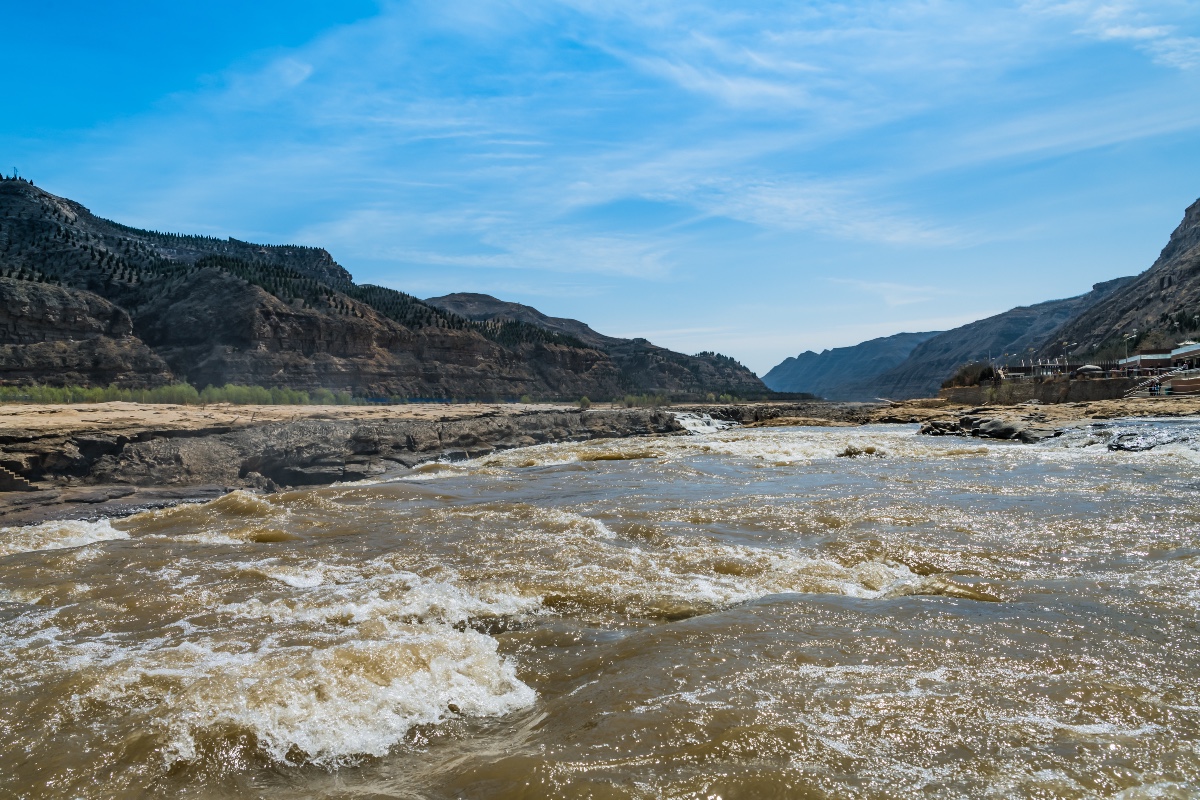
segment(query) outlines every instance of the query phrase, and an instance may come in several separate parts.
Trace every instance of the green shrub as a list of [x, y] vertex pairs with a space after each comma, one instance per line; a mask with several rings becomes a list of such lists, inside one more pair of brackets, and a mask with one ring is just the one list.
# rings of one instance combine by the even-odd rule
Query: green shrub
[[118, 402], [195, 405], [211, 403], [226, 403], [244, 405], [302, 405], [315, 404], [344, 405], [353, 404], [356, 400], [347, 392], [335, 392], [322, 388], [310, 392], [283, 387], [268, 388], [228, 384], [222, 387], [207, 386], [202, 392], [189, 384], [183, 383], [145, 389], [129, 389], [110, 385], [106, 387], [88, 387], [74, 386], [58, 387], [37, 385], [29, 386], [0, 386], [0, 403], [23, 403], [56, 404]]
[[88, 387], [74, 386], [58, 387], [34, 385], [30, 386], [0, 386], [0, 403], [31, 403], [52, 404], [122, 402], [185, 404], [195, 404], [201, 401], [194, 387], [187, 384], [175, 384], [147, 389], [128, 389], [110, 385], [106, 387]]
[[991, 381], [994, 375], [994, 369], [988, 364], [977, 362], [973, 362], [963, 365], [948, 379], [942, 383], [942, 388], [970, 387], [979, 385], [987, 381]]
[[659, 393], [659, 394], [626, 395], [620, 402], [627, 408], [640, 407], [658, 407], [671, 405], [671, 401], [668, 395]]

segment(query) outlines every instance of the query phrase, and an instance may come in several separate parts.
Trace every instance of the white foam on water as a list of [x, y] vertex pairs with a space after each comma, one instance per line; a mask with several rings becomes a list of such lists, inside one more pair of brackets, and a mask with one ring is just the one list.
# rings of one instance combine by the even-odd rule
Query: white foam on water
[[277, 558], [237, 565], [241, 571], [262, 576], [294, 588], [305, 589], [318, 587], [327, 582], [338, 582], [338, 578], [343, 578], [353, 574], [348, 568], [340, 569], [321, 564], [301, 564], [282, 563]]
[[197, 544], [214, 545], [244, 545], [248, 543], [248, 537], [237, 537], [218, 531], [202, 530], [170, 538], [176, 538], [181, 541]]
[[27, 605], [32, 605], [37, 603], [46, 593], [46, 591], [27, 588], [19, 589], [12, 589], [0, 587], [0, 602]]
[[[162, 737], [161, 751], [169, 763], [207, 759], [248, 735], [260, 752], [274, 761], [333, 767], [369, 756], [382, 756], [402, 741], [414, 726], [437, 723], [450, 716], [498, 716], [533, 704], [537, 693], [518, 678], [514, 662], [498, 653], [496, 640], [461, 624], [475, 617], [522, 613], [538, 609], [538, 598], [469, 592], [451, 584], [401, 572], [378, 560], [355, 566], [305, 562], [295, 568], [268, 560], [234, 566], [276, 582], [284, 594], [271, 600], [250, 599], [206, 608], [200, 617], [180, 619], [162, 628], [160, 635], [133, 641], [123, 633], [79, 636], [54, 626], [55, 609], [29, 612], [0, 634], [0, 652], [25, 652], [29, 657], [0, 676], [0, 691], [32, 681], [58, 681], [70, 676], [74, 695], [62, 699], [67, 708], [100, 707]], [[216, 629], [193, 623], [214, 614], [221, 618]]]
[[[626, 541], [600, 521], [567, 510], [525, 509], [522, 517], [508, 522], [507, 550], [475, 568], [463, 567], [463, 575], [479, 574], [509, 586], [520, 586], [529, 594], [571, 600], [592, 608], [610, 608], [633, 613], [696, 613], [783, 593], [824, 593], [866, 598], [885, 598], [921, 594], [943, 595], [995, 600], [942, 576], [917, 576], [905, 564], [873, 560], [847, 565], [795, 551], [721, 542], [706, 536], [671, 536], [655, 545]], [[501, 515], [496, 511], [466, 513], [495, 525]]]
[[819, 429], [815, 430], [779, 429], [743, 430], [736, 424], [713, 419], [711, 428], [701, 419], [690, 427], [691, 436], [654, 438], [638, 437], [536, 445], [493, 454], [464, 464], [474, 468], [499, 467], [508, 469], [537, 466], [543, 467], [588, 463], [604, 463], [624, 461], [673, 461], [706, 453], [775, 464], [806, 463], [819, 459], [833, 458], [849, 444], [864, 447], [883, 445], [888, 450], [922, 444], [915, 436], [916, 429], [908, 430]]
[[105, 541], [128, 539], [129, 533], [113, 528], [107, 518], [92, 522], [72, 520], [45, 522], [29, 526], [0, 528], [0, 557], [21, 553], [73, 548]]
[[544, 515], [549, 518], [567, 526], [584, 528], [584, 532], [590, 530], [595, 536], [605, 539], [616, 539], [618, 535], [600, 520], [565, 510], [557, 509], [547, 509]]
[[[455, 624], [482, 617], [516, 616], [536, 611], [540, 605], [539, 598], [500, 592], [488, 596], [466, 590], [450, 582], [433, 580], [378, 564], [368, 566], [381, 571], [377, 574], [347, 579], [344, 572], [335, 567], [319, 575], [320, 567], [304, 570], [302, 578], [289, 585], [311, 580], [313, 588], [289, 596], [266, 601], [256, 598], [221, 606], [221, 611], [243, 618], [264, 619], [276, 623], [320, 625], [360, 625], [370, 622], [433, 622]], [[271, 567], [254, 569], [287, 584], [282, 576], [295, 574], [282, 571], [270, 574]], [[326, 585], [327, 575], [335, 570], [340, 572], [340, 583]]]
[[1192, 463], [1200, 462], [1200, 423], [1194, 418], [1171, 418], [1146, 417], [1119, 419], [1086, 425], [1067, 427], [1060, 436], [1039, 443], [1037, 450], [1084, 452], [1113, 459], [1144, 459], [1158, 460], [1167, 457]]
[[676, 421], [687, 431], [692, 434], [702, 434], [718, 432], [739, 426], [738, 422], [715, 419], [708, 414], [700, 414], [683, 412], [673, 414]]
[[[461, 507], [444, 511], [435, 524], [441, 529], [470, 536], [470, 531], [497, 531], [450, 558], [458, 582], [465, 586], [503, 586], [525, 598], [541, 598], [546, 607], [543, 613], [574, 606], [591, 611], [671, 617], [705, 613], [776, 594], [797, 593], [830, 594], [875, 599], [917, 595], [937, 595], [985, 601], [999, 598], [956, 581], [952, 575], [916, 575], [905, 563], [875, 559], [846, 564], [797, 549], [733, 543], [709, 535], [672, 526], [659, 530], [630, 532], [630, 537], [594, 518], [573, 511], [518, 504], [505, 509]], [[387, 557], [399, 569], [412, 569], [421, 563], [421, 557], [399, 552]], [[476, 546], [489, 555], [480, 559]], [[519, 613], [518, 609], [504, 609], [505, 613]]]
[[669, 440], [666, 446], [680, 447], [692, 455], [698, 449], [705, 453], [780, 466], [795, 464], [799, 465], [834, 458], [851, 446], [863, 450], [869, 447], [884, 451], [887, 456], [916, 457], [934, 456], [951, 447], [951, 443], [918, 436], [916, 427], [873, 426], [864, 428], [780, 429], [729, 430], [698, 439], [684, 438]]
[[400, 482], [416, 482], [436, 480], [444, 478], [461, 476], [469, 473], [469, 469], [463, 466], [472, 462], [452, 462], [447, 459], [439, 459], [434, 461], [428, 461], [413, 467], [409, 472], [396, 476], [377, 479], [380, 484]]
[[380, 638], [344, 641], [330, 646], [277, 646], [270, 643], [241, 651], [207, 641], [190, 641], [168, 647], [146, 648], [108, 656], [103, 667], [88, 670], [94, 683], [83, 699], [122, 709], [149, 709], [148, 723], [166, 736], [165, 759], [170, 763], [200, 759], [207, 738], [252, 733], [260, 751], [277, 762], [338, 766], [364, 756], [383, 756], [415, 726], [436, 723], [455, 713], [470, 716], [502, 715], [534, 703], [535, 692], [516, 677], [515, 664], [497, 653], [497, 641], [471, 630], [458, 631], [442, 626], [392, 626]]
[[1074, 724], [1050, 717], [1028, 716], [1003, 717], [1004, 722], [1012, 724], [1023, 724], [1042, 729], [1064, 731], [1091, 738], [1103, 738], [1124, 737], [1129, 738], [1145, 736], [1161, 732], [1165, 729], [1153, 723], [1146, 723], [1133, 728], [1109, 722], [1082, 724]]
[[1114, 795], [1115, 800], [1182, 800], [1195, 797], [1196, 793], [1195, 787], [1173, 782], [1157, 782], [1153, 784], [1131, 787], [1123, 790]]
[[361, 582], [371, 573], [380, 571], [373, 561], [348, 563], [307, 558], [298, 558], [290, 554], [285, 557], [273, 557], [250, 561], [233, 562], [230, 566], [242, 573], [265, 578], [298, 589], [312, 589], [320, 586]]

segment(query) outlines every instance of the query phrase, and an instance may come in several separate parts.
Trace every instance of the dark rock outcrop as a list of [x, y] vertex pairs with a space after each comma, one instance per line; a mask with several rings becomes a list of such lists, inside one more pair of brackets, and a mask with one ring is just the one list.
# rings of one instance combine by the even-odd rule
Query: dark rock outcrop
[[672, 414], [655, 410], [591, 410], [578, 412], [551, 411], [436, 422], [406, 420], [359, 422], [331, 420], [310, 420], [266, 425], [209, 437], [181, 439], [170, 437], [126, 444], [118, 453], [97, 459], [88, 475], [98, 482], [155, 485], [222, 482], [235, 485], [255, 474], [278, 485], [299, 486], [362, 479], [437, 458], [456, 460], [482, 456], [495, 451], [543, 443], [682, 431]]
[[465, 459], [505, 449], [542, 443], [682, 432], [673, 414], [655, 409], [597, 409], [584, 411], [544, 410], [498, 413], [438, 421], [399, 418], [390, 420], [306, 419], [238, 427], [164, 428], [142, 427], [128, 430], [50, 435], [7, 435], [0, 442], [0, 468], [27, 482], [152, 486], [221, 485], [266, 488], [320, 484], [358, 479], [440, 458]]
[[1034, 413], [1022, 417], [1010, 415], [1002, 416], [990, 416], [987, 409], [977, 409], [971, 413], [955, 419], [932, 420], [923, 424], [920, 433], [926, 435], [943, 436], [948, 435], [1007, 440], [1014, 440], [1026, 443], [1034, 443], [1061, 435], [1061, 429], [1047, 424], [1044, 416]]
[[806, 403], [802, 404], [738, 404], [671, 409], [621, 408], [580, 410], [564, 407], [492, 406], [465, 413], [461, 405], [434, 416], [428, 406], [386, 415], [349, 409], [341, 417], [322, 410], [303, 418], [280, 419], [278, 415], [255, 421], [255, 411], [150, 415], [93, 406], [75, 423], [41, 419], [42, 424], [25, 427], [10, 424], [0, 434], [0, 525], [22, 524], [52, 518], [113, 516], [194, 499], [209, 498], [239, 488], [263, 491], [357, 480], [404, 470], [430, 460], [475, 458], [500, 450], [546, 443], [635, 436], [683, 434], [685, 427], [679, 420], [688, 411], [741, 422], [820, 415], [859, 422], [868, 421], [870, 406]]
[[138, 338], [132, 335], [132, 321], [125, 311], [92, 293], [24, 280], [0, 278], [0, 373], [7, 382], [24, 384], [37, 382], [52, 385], [89, 384], [131, 386], [153, 386], [167, 383], [171, 376], [168, 365]]
[[430, 397], [517, 397], [523, 394], [541, 394], [613, 396], [618, 390], [616, 371], [598, 351], [553, 343], [523, 342], [506, 347], [473, 331], [431, 325], [412, 329], [349, 297], [345, 301], [353, 314], [335, 314], [284, 302], [260, 287], [249, 285], [217, 269], [200, 269], [186, 281], [170, 287], [138, 308], [137, 331], [171, 366], [176, 374], [197, 385], [232, 383], [300, 388], [341, 388], [373, 396]]

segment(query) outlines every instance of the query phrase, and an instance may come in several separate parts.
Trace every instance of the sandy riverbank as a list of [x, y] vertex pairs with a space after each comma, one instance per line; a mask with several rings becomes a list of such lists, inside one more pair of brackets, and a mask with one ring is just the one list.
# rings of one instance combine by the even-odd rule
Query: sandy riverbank
[[447, 421], [496, 414], [518, 414], [536, 410], [570, 411], [576, 407], [568, 405], [481, 404], [415, 404], [372, 406], [285, 406], [256, 406], [217, 404], [198, 406], [113, 402], [109, 403], [67, 405], [57, 404], [22, 404], [0, 405], [0, 438], [15, 435], [71, 435], [83, 433], [159, 430], [193, 431], [219, 427], [232, 429], [259, 426], [273, 422], [290, 422], [302, 420], [397, 420]]

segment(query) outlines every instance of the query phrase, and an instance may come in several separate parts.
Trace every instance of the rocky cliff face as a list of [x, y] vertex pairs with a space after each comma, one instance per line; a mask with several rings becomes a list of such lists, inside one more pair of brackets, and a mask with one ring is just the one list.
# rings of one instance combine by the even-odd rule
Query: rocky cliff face
[[765, 389], [748, 371], [723, 356], [695, 359], [644, 343], [635, 347], [639, 368], [628, 369], [603, 346], [608, 340], [581, 323], [563, 327], [531, 308], [501, 317], [469, 317], [384, 287], [355, 285], [349, 273], [319, 248], [257, 245], [239, 241], [142, 231], [99, 218], [77, 203], [51, 195], [20, 179], [0, 181], [0, 276], [22, 289], [11, 296], [43, 297], [43, 308], [0, 318], [10, 348], [0, 354], [0, 383], [115, 382], [136, 386], [183, 378], [197, 385], [233, 383], [343, 390], [366, 395], [434, 398], [611, 397], [630, 392], [653, 391], [692, 394], [748, 387], [760, 393]]
[[[1042, 355], [1053, 356], [1068, 352], [1087, 355], [1108, 349], [1108, 355], [1119, 355], [1123, 350], [1123, 335], [1138, 332], [1138, 341], [1152, 345], [1167, 346], [1186, 338], [1195, 338], [1200, 332], [1200, 199], [1185, 210], [1184, 217], [1151, 267], [1064, 325], [1061, 334], [1042, 348]], [[1064, 349], [1062, 341], [1070, 343]]]
[[867, 341], [854, 346], [830, 349], [819, 353], [809, 351], [781, 362], [763, 377], [763, 383], [776, 392], [807, 392], [832, 400], [870, 401], [877, 397], [874, 379], [891, 368], [905, 361], [915, 348], [939, 332], [920, 332], [916, 333], [902, 333]]
[[93, 294], [56, 286], [9, 278], [0, 278], [0, 373], [10, 381], [55, 385], [90, 384], [132, 386], [162, 385], [170, 380], [170, 370], [165, 362], [132, 333], [132, 320], [123, 310]]
[[489, 295], [474, 293], [458, 293], [425, 300], [431, 305], [475, 321], [490, 322], [510, 320], [517, 321], [572, 338], [609, 356], [618, 370], [620, 383], [629, 392], [682, 392], [695, 395], [711, 392], [716, 394], [729, 393], [741, 396], [758, 396], [767, 391], [766, 385], [753, 373], [735, 360], [715, 353], [687, 355], [654, 345], [644, 338], [625, 339], [603, 335], [578, 320], [548, 316], [529, 306], [500, 300]]

